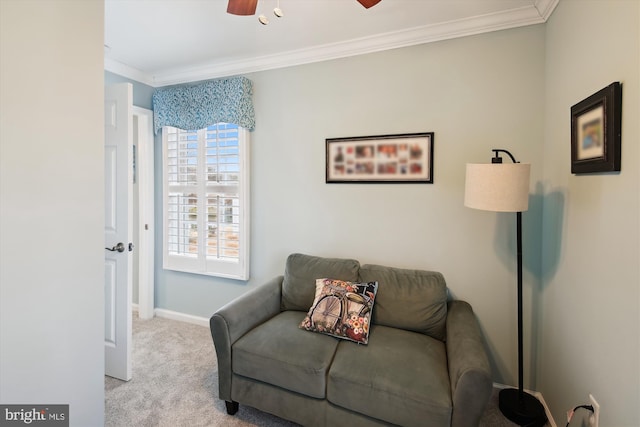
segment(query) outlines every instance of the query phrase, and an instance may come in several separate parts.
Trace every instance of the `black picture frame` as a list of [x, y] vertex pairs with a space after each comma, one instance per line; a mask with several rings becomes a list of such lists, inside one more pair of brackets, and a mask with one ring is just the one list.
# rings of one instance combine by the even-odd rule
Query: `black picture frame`
[[429, 132], [400, 134], [336, 138], [326, 138], [326, 183], [412, 183], [433, 184], [433, 167], [434, 133]]
[[620, 82], [615, 82], [611, 84], [571, 107], [571, 173], [579, 174], [620, 171], [621, 163], [621, 126], [622, 88]]

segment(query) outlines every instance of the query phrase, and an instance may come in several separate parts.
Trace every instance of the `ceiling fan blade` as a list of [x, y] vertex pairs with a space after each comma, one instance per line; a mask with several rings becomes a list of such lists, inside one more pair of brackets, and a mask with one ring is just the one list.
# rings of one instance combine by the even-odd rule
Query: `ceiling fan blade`
[[361, 5], [368, 9], [369, 8], [377, 4], [382, 0], [357, 0]]
[[257, 5], [257, 0], [228, 0], [227, 13], [237, 15], [254, 15], [256, 11]]

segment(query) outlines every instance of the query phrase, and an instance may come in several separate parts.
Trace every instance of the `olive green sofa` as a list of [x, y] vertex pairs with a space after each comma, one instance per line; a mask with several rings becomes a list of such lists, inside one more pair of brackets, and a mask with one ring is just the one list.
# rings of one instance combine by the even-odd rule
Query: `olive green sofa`
[[[314, 257], [302, 254], [291, 254], [287, 260], [284, 274], [249, 292], [218, 310], [210, 319], [210, 326], [218, 361], [219, 398], [225, 400], [229, 415], [235, 414], [239, 404], [247, 405], [306, 426], [477, 426], [492, 392], [490, 369], [478, 323], [470, 305], [462, 301], [449, 301], [445, 282], [441, 273], [361, 264], [357, 260]], [[315, 281], [319, 278], [331, 278], [356, 282], [379, 282], [372, 314], [368, 344], [364, 345], [298, 328], [315, 298]]]

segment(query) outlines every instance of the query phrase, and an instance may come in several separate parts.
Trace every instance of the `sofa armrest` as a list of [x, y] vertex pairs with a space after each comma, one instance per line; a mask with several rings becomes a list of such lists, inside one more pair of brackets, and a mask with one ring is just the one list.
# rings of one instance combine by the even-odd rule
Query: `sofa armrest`
[[480, 420], [492, 393], [492, 381], [488, 358], [483, 344], [483, 340], [479, 325], [470, 305], [463, 301], [449, 301], [446, 326], [446, 343], [453, 408], [451, 427], [478, 426]]
[[232, 301], [216, 311], [210, 319], [210, 329], [217, 356], [218, 364], [219, 397], [227, 401], [231, 401], [231, 378], [232, 374], [231, 359], [231, 347], [236, 341], [250, 330], [274, 316], [280, 312], [281, 298], [281, 289], [283, 276], [279, 276]]

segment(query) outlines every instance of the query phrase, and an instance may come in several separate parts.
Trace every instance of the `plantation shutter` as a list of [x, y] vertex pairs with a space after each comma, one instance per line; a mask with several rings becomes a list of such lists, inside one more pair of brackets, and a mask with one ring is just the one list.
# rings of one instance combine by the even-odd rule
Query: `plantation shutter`
[[164, 254], [165, 268], [183, 271], [237, 278], [248, 278], [248, 168], [248, 145], [246, 141], [249, 132], [235, 124], [220, 123], [195, 131], [188, 131], [166, 126], [163, 130], [165, 173], [165, 247]]

